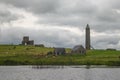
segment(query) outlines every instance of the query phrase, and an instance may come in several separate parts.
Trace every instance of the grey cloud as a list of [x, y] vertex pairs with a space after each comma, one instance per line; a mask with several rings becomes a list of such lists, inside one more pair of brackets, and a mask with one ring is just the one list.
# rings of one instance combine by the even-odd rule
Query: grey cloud
[[[37, 22], [35, 23], [51, 25], [56, 25], [60, 27], [64, 26], [73, 27], [79, 27], [80, 29], [84, 29], [87, 23], [90, 24], [91, 29], [99, 33], [101, 32], [108, 33], [108, 35], [104, 36], [100, 37], [100, 36], [93, 38], [92, 44], [96, 47], [98, 48], [106, 47], [112, 45], [116, 46], [119, 42], [119, 36], [117, 35], [107, 36], [111, 34], [114, 34], [115, 32], [120, 30], [120, 23], [119, 25], [120, 19], [120, 13], [119, 13], [115, 10], [120, 10], [120, 4], [119, 6], [120, 1], [118, 0], [97, 0], [101, 3], [95, 3], [98, 1], [94, 0], [54, 0], [0, 0], [1, 3], [10, 4], [14, 6], [14, 7], [21, 8], [27, 11], [29, 11], [33, 13], [33, 15], [37, 16], [40, 20]], [[69, 32], [62, 31], [62, 32], [65, 36], [65, 38], [62, 36], [60, 36], [60, 32], [55, 30], [51, 31], [48, 30], [46, 34], [44, 31], [36, 32], [36, 34], [33, 34], [31, 30], [27, 30], [21, 29], [16, 31], [20, 31], [19, 35], [23, 35], [19, 37], [21, 37], [24, 35], [31, 35], [31, 38], [35, 39], [37, 44], [38, 43], [41, 42], [47, 44], [51, 44], [57, 46], [66, 46], [66, 47], [75, 45], [76, 43], [77, 45], [80, 40], [82, 45], [84, 45], [84, 40], [83, 36], [73, 35]], [[0, 12], [0, 20], [4, 22], [7, 21], [16, 20], [18, 16], [16, 16], [12, 14], [9, 12]], [[11, 37], [11, 41], [13, 40], [14, 42], [14, 39], [19, 41], [19, 39], [18, 37], [16, 38], [17, 35], [14, 35], [13, 38]], [[71, 41], [71, 37], [72, 37], [74, 41]], [[27, 34], [22, 34], [22, 32], [24, 32]], [[11, 30], [11, 35], [13, 35], [12, 32]], [[5, 33], [8, 34], [10, 33]], [[102, 46], [105, 45], [107, 46]], [[1, 18], [2, 16], [2, 20]], [[44, 37], [43, 35], [44, 33]]]
[[[105, 3], [101, 5], [97, 5], [93, 3], [89, 0], [83, 0], [85, 1], [77, 0], [74, 1], [70, 0], [30, 0], [32, 1], [28, 0], [23, 0], [25, 1], [17, 0], [1, 0], [1, 2], [5, 2], [6, 3], [11, 4], [17, 7], [24, 8], [24, 9], [32, 11], [33, 13], [37, 13], [37, 15], [42, 15], [39, 17], [44, 17], [44, 21], [46, 18], [46, 23], [48, 23], [47, 21], [49, 20], [49, 23], [52, 23], [52, 22], [56, 23], [60, 23], [64, 25], [64, 24], [69, 23], [69, 20], [71, 20], [72, 22], [72, 24], [69, 25], [77, 25], [75, 24], [79, 25], [87, 23], [92, 23], [92, 21], [94, 22], [98, 20], [98, 22], [105, 22], [107, 23], [115, 21], [113, 22], [117, 21], [115, 20], [119, 21], [119, 18], [117, 17], [120, 17], [119, 14], [114, 14], [111, 10], [115, 8], [113, 7], [117, 4], [118, 6], [117, 1], [119, 4], [119, 0], [115, 1], [111, 1], [107, 0], [102, 2]], [[65, 17], [62, 20], [64, 23], [61, 22], [61, 18], [61, 17]], [[75, 16], [79, 18], [77, 19], [74, 19], [75, 18]], [[72, 17], [73, 19], [75, 20], [73, 21], [72, 21]], [[52, 16], [52, 21], [51, 19]], [[99, 8], [100, 6], [100, 10]], [[79, 23], [78, 21], [79, 19]]]
[[120, 39], [120, 38], [112, 37], [114, 38], [108, 37], [110, 38], [106, 37], [108, 38], [103, 38], [98, 40], [97, 43], [104, 43], [108, 44], [117, 45], [119, 43]]
[[[39, 15], [40, 18], [43, 18], [43, 20], [40, 20], [39, 23], [48, 24], [64, 25], [75, 26], [79, 27], [84, 25], [88, 23], [98, 25], [104, 25], [105, 23], [108, 24], [112, 22], [118, 22], [120, 21], [119, 18], [120, 17], [119, 14], [114, 14], [116, 13], [112, 12], [112, 6], [117, 4], [116, 3], [114, 3], [118, 1], [108, 1], [108, 0], [105, 2], [103, 1], [104, 4], [100, 5], [97, 5], [88, 0], [80, 1], [82, 0], [74, 0], [76, 1], [68, 0], [30, 0], [23, 0], [25, 1], [17, 0], [1, 0], [1, 2], [3, 2], [14, 5], [15, 6], [21, 8], [23, 8], [32, 12], [35, 14]], [[107, 8], [106, 6], [107, 4]], [[104, 28], [103, 26], [102, 28]]]
[[106, 49], [107, 48], [118, 48], [119, 47], [118, 43], [119, 45], [120, 37], [119, 39], [120, 36], [111, 36], [109, 33], [107, 36], [107, 34], [104, 36], [92, 37], [92, 46], [96, 48]]
[[20, 16], [18, 15], [13, 14], [9, 11], [5, 10], [0, 10], [0, 22], [3, 23], [8, 22], [9, 24], [9, 22], [17, 20]]
[[[25, 1], [17, 0], [1, 0], [1, 2], [2, 2], [13, 5], [19, 8], [23, 8], [32, 12], [35, 14], [39, 15], [40, 19], [42, 16], [43, 20], [44, 21], [39, 21], [40, 23], [49, 24], [65, 25], [76, 26], [80, 26], [84, 24], [84, 25], [88, 23], [89, 21], [87, 17], [91, 18], [92, 15], [93, 17], [94, 12], [96, 12], [96, 8], [94, 7], [97, 7], [88, 0], [81, 1], [77, 0], [74, 1], [70, 0], [71, 1], [67, 0], [40, 0], [23, 0]], [[90, 13], [91, 16], [89, 16]]]
[[54, 12], [56, 10], [56, 6], [58, 6], [58, 1], [60, 0], [0, 0], [0, 2], [10, 4], [19, 8], [22, 8], [36, 13], [40, 14], [41, 13], [45, 14], [46, 13]]
[[97, 16], [98, 21], [109, 23], [113, 23], [118, 22], [120, 21], [119, 17], [120, 19], [120, 15], [119, 14], [114, 12], [115, 11], [110, 10], [112, 11], [107, 11], [103, 12], [100, 14], [98, 14], [98, 18]]
[[[120, 26], [119, 23], [105, 23], [101, 24], [103, 23], [99, 24], [97, 23], [95, 24], [91, 24], [91, 29], [97, 32], [102, 33], [100, 32], [109, 33], [115, 33], [115, 32], [120, 30]], [[118, 32], [118, 34], [119, 34], [119, 33]]]

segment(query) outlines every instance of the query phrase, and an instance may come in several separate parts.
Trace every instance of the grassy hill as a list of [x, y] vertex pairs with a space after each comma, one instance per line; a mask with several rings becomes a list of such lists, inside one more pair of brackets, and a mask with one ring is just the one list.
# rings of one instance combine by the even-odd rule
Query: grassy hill
[[[93, 50], [87, 51], [87, 54], [86, 55], [74, 54], [69, 54], [57, 56], [51, 55], [47, 55], [47, 52], [52, 51], [53, 51], [53, 48], [47, 48], [31, 46], [26, 46], [10, 45], [0, 45], [0, 65], [111, 65], [111, 66], [115, 65], [120, 66], [120, 51], [116, 51], [102, 50]], [[67, 53], [70, 53], [71, 50], [70, 49], [66, 49]]]

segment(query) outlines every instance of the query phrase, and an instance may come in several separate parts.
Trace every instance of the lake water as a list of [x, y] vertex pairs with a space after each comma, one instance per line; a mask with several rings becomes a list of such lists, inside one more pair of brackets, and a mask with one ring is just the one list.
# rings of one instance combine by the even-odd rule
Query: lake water
[[0, 66], [0, 80], [120, 80], [120, 68], [102, 68], [104, 67], [100, 68], [101, 67], [97, 68], [93, 67], [94, 68], [85, 68], [84, 66], [80, 67], [82, 66], [37, 66], [39, 67], [35, 66]]

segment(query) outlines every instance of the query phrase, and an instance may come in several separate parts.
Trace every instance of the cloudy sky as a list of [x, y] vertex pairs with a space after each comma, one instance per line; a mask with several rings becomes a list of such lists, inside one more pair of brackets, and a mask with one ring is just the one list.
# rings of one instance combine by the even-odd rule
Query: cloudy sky
[[120, 0], [0, 0], [0, 44], [12, 44], [10, 43], [16, 44], [20, 44], [23, 36], [29, 36], [31, 40], [35, 40], [35, 44], [45, 44], [45, 46], [53, 47], [69, 47], [71, 48], [75, 45], [81, 44], [84, 45], [85, 43], [85, 28], [87, 24], [89, 24], [91, 29], [91, 44], [94, 48], [99, 49], [113, 48], [120, 49]]

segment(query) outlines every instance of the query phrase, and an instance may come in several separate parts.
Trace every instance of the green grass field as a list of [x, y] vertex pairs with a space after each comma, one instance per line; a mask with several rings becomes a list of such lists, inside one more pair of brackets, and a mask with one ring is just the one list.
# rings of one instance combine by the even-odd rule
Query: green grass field
[[116, 66], [120, 66], [120, 51], [116, 51], [102, 50], [93, 50], [87, 51], [87, 54], [86, 55], [74, 54], [69, 54], [71, 51], [70, 49], [66, 49], [66, 51], [68, 54], [64, 55], [55, 56], [53, 55], [47, 55], [47, 52], [52, 51], [53, 51], [53, 48], [46, 48], [31, 46], [26, 46], [4, 45], [0, 45], [0, 65], [103, 65]]

